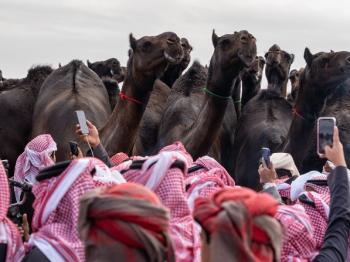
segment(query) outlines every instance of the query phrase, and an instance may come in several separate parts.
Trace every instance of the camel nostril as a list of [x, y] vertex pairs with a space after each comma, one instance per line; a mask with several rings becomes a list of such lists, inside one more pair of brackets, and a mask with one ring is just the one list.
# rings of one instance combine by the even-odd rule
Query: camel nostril
[[170, 45], [174, 45], [175, 44], [175, 40], [173, 39], [167, 39], [167, 43]]
[[240, 39], [242, 43], [247, 43], [248, 41], [248, 37], [246, 36], [242, 36]]

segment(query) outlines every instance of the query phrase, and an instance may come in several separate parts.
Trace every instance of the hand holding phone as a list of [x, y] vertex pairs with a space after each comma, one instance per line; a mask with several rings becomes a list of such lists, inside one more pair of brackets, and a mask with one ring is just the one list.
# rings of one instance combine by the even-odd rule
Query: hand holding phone
[[270, 155], [271, 153], [269, 148], [263, 147], [261, 150], [261, 154], [262, 158], [261, 158], [263, 166], [267, 168], [270, 168], [271, 164], [270, 159]]
[[88, 135], [89, 133], [89, 129], [87, 125], [87, 122], [84, 111], [80, 110], [76, 111], [75, 111], [77, 116], [79, 125], [82, 133], [84, 135]]
[[317, 153], [322, 157], [325, 153], [325, 147], [328, 146], [332, 147], [333, 145], [333, 136], [334, 128], [336, 124], [336, 119], [333, 117], [319, 117], [317, 121]]

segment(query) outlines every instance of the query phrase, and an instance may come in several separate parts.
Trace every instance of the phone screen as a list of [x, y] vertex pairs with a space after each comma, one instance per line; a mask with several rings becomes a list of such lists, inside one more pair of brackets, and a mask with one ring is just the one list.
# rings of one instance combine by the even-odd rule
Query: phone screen
[[262, 160], [263, 160], [262, 163], [264, 166], [269, 168], [270, 166], [270, 149], [268, 148], [263, 147], [261, 150]]
[[78, 121], [83, 134], [85, 135], [89, 134], [89, 130], [87, 125], [86, 123], [86, 119], [84, 111], [80, 110], [79, 111], [75, 111], [77, 115]]
[[318, 135], [318, 148], [319, 154], [324, 154], [326, 145], [331, 146], [333, 145], [333, 134], [335, 123], [333, 119], [321, 119], [319, 120]]

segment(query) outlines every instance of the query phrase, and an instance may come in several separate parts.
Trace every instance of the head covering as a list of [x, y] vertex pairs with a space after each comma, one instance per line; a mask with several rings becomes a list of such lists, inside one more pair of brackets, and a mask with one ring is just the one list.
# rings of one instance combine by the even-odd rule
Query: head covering
[[299, 196], [305, 189], [304, 190], [305, 183], [309, 180], [314, 179], [312, 178], [317, 177], [322, 175], [320, 172], [316, 171], [311, 171], [309, 172], [304, 174], [295, 179], [292, 183], [290, 192], [291, 198], [292, 201], [296, 201]]
[[323, 174], [319, 175], [321, 176], [316, 176], [311, 179], [313, 180], [307, 180], [304, 186], [304, 190], [307, 191], [313, 191], [321, 195], [321, 197], [327, 204], [328, 206], [330, 203], [331, 194], [330, 196], [330, 190], [327, 183], [323, 184], [325, 185], [320, 185], [314, 182], [319, 181], [327, 181], [327, 176]]
[[[156, 193], [164, 205], [169, 209], [170, 215], [170, 230], [176, 254], [176, 261], [187, 262], [198, 261], [200, 253], [200, 245], [199, 236], [194, 223], [187, 201], [185, 190], [184, 179], [187, 173], [187, 157], [182, 150], [178, 150], [180, 146], [177, 142], [174, 147], [176, 151], [167, 151], [163, 150], [157, 155], [150, 157], [144, 159], [141, 169], [132, 169], [124, 170], [123, 175], [127, 181], [142, 184]], [[175, 162], [179, 162], [183, 164], [183, 169], [176, 167], [171, 167]], [[167, 149], [172, 148], [170, 145]]]
[[84, 248], [78, 236], [77, 225], [79, 206], [79, 200], [82, 195], [96, 187], [96, 183], [91, 174], [99, 162], [91, 158], [83, 158], [72, 161], [66, 169], [58, 176], [38, 182], [33, 187], [33, 194], [35, 195], [34, 208], [34, 214], [32, 224], [33, 233], [31, 235], [29, 242], [30, 247], [36, 246], [44, 255], [54, 261], [84, 261]]
[[269, 195], [265, 193], [256, 193], [255, 191], [245, 188], [238, 188], [237, 187], [223, 189], [215, 193], [211, 199], [205, 198], [198, 198], [195, 203], [194, 217], [202, 227], [206, 234], [209, 245], [209, 261], [280, 261], [280, 248], [282, 237], [282, 230], [280, 224], [273, 217], [277, 210], [278, 202]]
[[112, 162], [113, 166], [117, 166], [126, 160], [129, 159], [129, 156], [126, 154], [122, 152], [118, 152], [120, 153], [117, 153], [110, 158], [111, 162]]
[[[188, 203], [191, 210], [192, 211], [194, 207], [194, 202], [197, 197], [209, 197], [218, 191], [226, 187], [231, 187], [235, 186], [235, 182], [225, 169], [220, 165], [209, 165], [204, 168], [196, 171], [191, 174], [185, 181]], [[211, 163], [208, 161], [202, 161], [209, 158], [211, 162], [212, 158], [208, 157], [203, 157], [199, 162], [197, 158], [196, 164], [201, 161], [204, 164]]]
[[297, 204], [292, 206], [280, 205], [275, 216], [280, 222], [283, 226], [284, 229], [281, 259], [282, 262], [296, 261], [311, 261], [317, 253], [316, 250], [316, 243], [313, 235], [314, 233], [314, 229], [312, 225], [309, 217], [302, 206]]
[[[19, 182], [23, 182], [25, 180], [32, 184], [36, 183], [36, 177], [40, 170], [54, 164], [54, 162], [50, 157], [53, 152], [57, 150], [57, 146], [50, 134], [44, 134], [36, 137], [27, 144], [24, 151], [18, 158], [16, 162], [14, 175], [14, 179]], [[16, 201], [19, 201], [21, 192], [19, 188], [15, 188]]]
[[25, 252], [20, 233], [17, 228], [12, 222], [11, 220], [7, 218], [7, 214], [10, 201], [9, 185], [8, 185], [6, 172], [1, 161], [0, 162], [0, 244], [7, 244], [7, 248], [6, 261], [11, 262], [21, 261], [24, 256]]
[[175, 260], [172, 246], [168, 232], [169, 226], [169, 217], [168, 212], [164, 208], [155, 194], [143, 186], [131, 183], [126, 183], [107, 188], [102, 188], [91, 191], [84, 196], [81, 200], [78, 225], [81, 238], [85, 244], [86, 256], [86, 261], [110, 261], [113, 257], [121, 261], [157, 261], [162, 262], [166, 261], [170, 262]]
[[294, 162], [293, 158], [290, 154], [286, 153], [275, 153], [271, 155], [270, 159], [275, 169], [284, 169], [290, 171], [291, 175], [294, 176], [298, 176], [300, 175], [298, 170]]
[[96, 187], [107, 186], [112, 186], [116, 184], [120, 184], [126, 182], [125, 178], [122, 176], [118, 170], [113, 170], [108, 167], [100, 160], [95, 158], [90, 159], [92, 166], [93, 164], [94, 168], [92, 172], [93, 174], [93, 180], [95, 184]]
[[188, 153], [184, 146], [180, 141], [179, 141], [174, 142], [174, 143], [164, 147], [159, 151], [159, 153], [164, 152], [179, 152], [182, 156], [183, 154], [184, 160], [185, 160], [188, 167], [192, 165], [193, 164], [193, 160], [192, 156]]
[[[316, 242], [316, 249], [319, 250], [322, 246], [325, 234], [328, 224], [329, 210], [329, 206], [326, 202], [324, 197], [318, 193], [310, 191], [311, 192], [303, 192], [298, 199], [297, 203], [304, 207], [306, 213], [310, 218], [311, 223], [314, 228], [314, 238]], [[308, 201], [302, 200], [304, 198]]]

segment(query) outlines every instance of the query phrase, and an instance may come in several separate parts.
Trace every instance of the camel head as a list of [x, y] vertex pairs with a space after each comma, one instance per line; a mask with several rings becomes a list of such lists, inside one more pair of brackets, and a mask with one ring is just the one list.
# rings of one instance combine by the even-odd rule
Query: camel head
[[156, 36], [145, 36], [139, 39], [135, 39], [131, 33], [130, 36], [130, 45], [131, 49], [129, 53], [128, 72], [132, 73], [134, 77], [138, 76], [148, 80], [153, 81], [164, 73], [169, 64], [176, 64], [180, 63], [183, 57], [183, 51], [181, 45], [180, 39], [174, 32], [166, 32]]
[[250, 66], [254, 59], [256, 55], [256, 39], [249, 32], [244, 30], [239, 32], [234, 32], [234, 34], [227, 34], [220, 37], [216, 35], [215, 31], [213, 29], [212, 38], [213, 45], [215, 49], [212, 58], [211, 62], [215, 63], [220, 69], [224, 70], [228, 69], [228, 70], [232, 71], [232, 67], [237, 67], [241, 68]]
[[255, 85], [260, 83], [262, 79], [263, 70], [265, 65], [265, 59], [261, 56], [256, 56], [254, 60], [251, 65], [247, 68], [244, 69], [241, 73], [241, 79], [243, 80], [247, 80]]
[[181, 44], [183, 51], [183, 58], [181, 62], [181, 68], [186, 69], [190, 62], [191, 58], [191, 52], [193, 49], [191, 45], [190, 45], [188, 40], [186, 39], [188, 38], [181, 38]]
[[298, 92], [299, 86], [299, 82], [300, 76], [302, 72], [305, 69], [301, 68], [299, 70], [295, 69], [291, 70], [289, 75], [289, 79], [291, 83], [291, 93], [294, 100], [296, 97], [296, 93]]
[[268, 51], [265, 55], [266, 63], [266, 67], [265, 72], [267, 79], [269, 83], [271, 82], [279, 84], [281, 84], [287, 81], [288, 79], [290, 67], [294, 60], [294, 55], [287, 52], [281, 49], [278, 45], [274, 44]]
[[319, 92], [327, 94], [333, 89], [350, 77], [350, 52], [345, 51], [337, 52], [332, 51], [328, 53], [323, 52], [312, 54], [308, 48], [305, 48], [304, 54], [304, 58], [306, 62], [305, 73], [305, 80], [308, 81], [318, 88], [317, 92]]
[[89, 60], [87, 60], [87, 64], [89, 68], [95, 72], [100, 78], [104, 78], [106, 77], [114, 79], [119, 82], [122, 82], [125, 76], [119, 61], [115, 58], [111, 58], [109, 59], [104, 61], [100, 61], [92, 63], [91, 64]]

